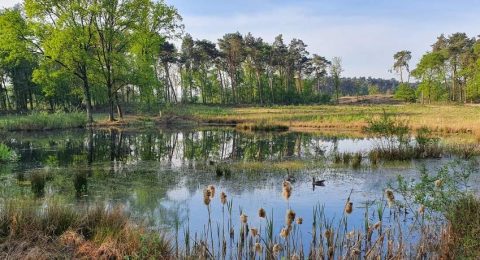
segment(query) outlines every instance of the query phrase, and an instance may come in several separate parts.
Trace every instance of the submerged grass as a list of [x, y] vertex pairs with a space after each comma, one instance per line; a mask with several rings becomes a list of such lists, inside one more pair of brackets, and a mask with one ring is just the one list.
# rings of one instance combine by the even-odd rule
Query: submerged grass
[[10, 200], [2, 203], [0, 207], [0, 258], [6, 258], [21, 259], [25, 258], [56, 259], [76, 258], [87, 259], [120, 259], [131, 258], [142, 259], [146, 258], [157, 259], [167, 259], [172, 257], [172, 249], [170, 241], [162, 234], [146, 230], [139, 226], [133, 224], [120, 208], [108, 210], [103, 207], [98, 207], [82, 212], [77, 211], [68, 206], [60, 206], [55, 203], [47, 203], [47, 207], [40, 207], [32, 201]]
[[46, 130], [61, 129], [74, 128], [85, 127], [87, 123], [87, 119], [84, 113], [74, 112], [72, 113], [54, 113], [50, 114], [46, 113], [35, 113], [28, 115], [18, 115], [4, 116], [0, 117], [0, 130], [11, 131], [26, 130], [24, 131], [41, 130]]

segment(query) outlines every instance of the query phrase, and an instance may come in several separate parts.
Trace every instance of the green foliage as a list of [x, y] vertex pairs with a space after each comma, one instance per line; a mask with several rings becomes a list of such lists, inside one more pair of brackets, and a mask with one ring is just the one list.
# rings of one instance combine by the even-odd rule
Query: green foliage
[[2, 143], [0, 143], [0, 163], [5, 162], [12, 162], [17, 160], [17, 154], [9, 148], [9, 147]]
[[415, 102], [416, 98], [415, 91], [409, 84], [401, 83], [397, 88], [394, 93], [394, 98], [400, 100], [407, 102]]
[[380, 91], [378, 85], [369, 85], [368, 88], [368, 94], [371, 95], [375, 95], [380, 94]]
[[457, 160], [443, 166], [432, 174], [424, 167], [421, 168], [419, 180], [407, 180], [402, 176], [397, 176], [397, 185], [396, 190], [409, 202], [423, 205], [430, 209], [447, 214], [454, 207], [456, 202], [464, 198], [469, 195], [469, 180], [472, 174], [475, 173], [478, 163], [474, 160], [466, 161]]

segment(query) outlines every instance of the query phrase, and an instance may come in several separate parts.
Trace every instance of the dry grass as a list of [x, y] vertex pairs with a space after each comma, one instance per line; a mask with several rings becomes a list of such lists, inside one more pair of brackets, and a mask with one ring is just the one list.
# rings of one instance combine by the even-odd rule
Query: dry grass
[[83, 212], [76, 211], [70, 207], [47, 203], [47, 207], [43, 208], [31, 201], [12, 200], [3, 203], [0, 208], [0, 259], [66, 259], [70, 258], [83, 259], [120, 259], [129, 258], [142, 259], [146, 258], [159, 259], [167, 259], [172, 257], [172, 248], [169, 240], [157, 233], [148, 231], [137, 225], [133, 224], [120, 208], [109, 210], [99, 207]]
[[237, 108], [204, 106], [200, 105], [180, 106], [169, 112], [185, 118], [189, 118], [206, 123], [226, 124], [257, 123], [267, 121], [274, 125], [282, 125], [297, 129], [307, 129], [311, 128], [324, 129], [341, 129], [360, 130], [367, 125], [368, 119], [382, 115], [384, 111], [406, 120], [413, 130], [426, 127], [437, 133], [448, 135], [461, 135], [462, 141], [477, 142], [480, 138], [480, 121], [477, 117], [480, 113], [480, 107], [471, 105], [432, 105], [406, 104], [388, 105], [383, 104], [379, 105], [343, 105], [331, 106], [327, 105], [309, 106], [286, 106], [264, 107], [241, 107]]

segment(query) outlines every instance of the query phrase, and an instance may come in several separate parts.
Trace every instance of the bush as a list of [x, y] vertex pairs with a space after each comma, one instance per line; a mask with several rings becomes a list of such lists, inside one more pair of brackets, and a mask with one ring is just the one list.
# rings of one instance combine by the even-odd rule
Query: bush
[[0, 143], [0, 162], [9, 162], [14, 161], [18, 158], [17, 157], [16, 153], [9, 148], [9, 147], [2, 143]]
[[416, 101], [416, 97], [415, 90], [409, 85], [405, 83], [401, 83], [397, 88], [395, 91], [394, 96], [395, 99], [402, 100], [406, 102], [414, 102]]

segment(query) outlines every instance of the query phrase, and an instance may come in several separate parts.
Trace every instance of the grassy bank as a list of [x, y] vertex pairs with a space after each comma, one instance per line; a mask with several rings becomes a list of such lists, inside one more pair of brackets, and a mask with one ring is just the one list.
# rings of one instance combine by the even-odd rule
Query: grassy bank
[[0, 117], [0, 130], [9, 131], [23, 131], [46, 130], [63, 129], [85, 127], [87, 123], [87, 119], [84, 113], [74, 112], [76, 113], [55, 113], [51, 114], [43, 113], [36, 113], [28, 115], [16, 115], [4, 116]]
[[167, 259], [172, 257], [172, 248], [170, 242], [163, 236], [155, 232], [147, 231], [139, 226], [133, 224], [121, 209], [106, 210], [100, 206], [82, 213], [67, 206], [59, 206], [54, 203], [42, 208], [31, 201], [20, 201], [7, 201], [0, 206], [0, 258], [5, 259], [133, 259]]
[[427, 127], [435, 132], [447, 134], [472, 134], [480, 137], [480, 121], [478, 117], [480, 110], [480, 106], [432, 105], [406, 104], [390, 105], [383, 104], [366, 106], [354, 105], [344, 105], [332, 106], [328, 105], [310, 106], [285, 106], [263, 107], [238, 107], [240, 108], [194, 105], [173, 107], [167, 111], [180, 117], [189, 118], [205, 123], [216, 124], [230, 124], [270, 122], [275, 125], [282, 125], [292, 128], [330, 128], [360, 130], [367, 125], [367, 121], [373, 117], [381, 115], [385, 112], [407, 120], [410, 126], [415, 129], [423, 127]]

